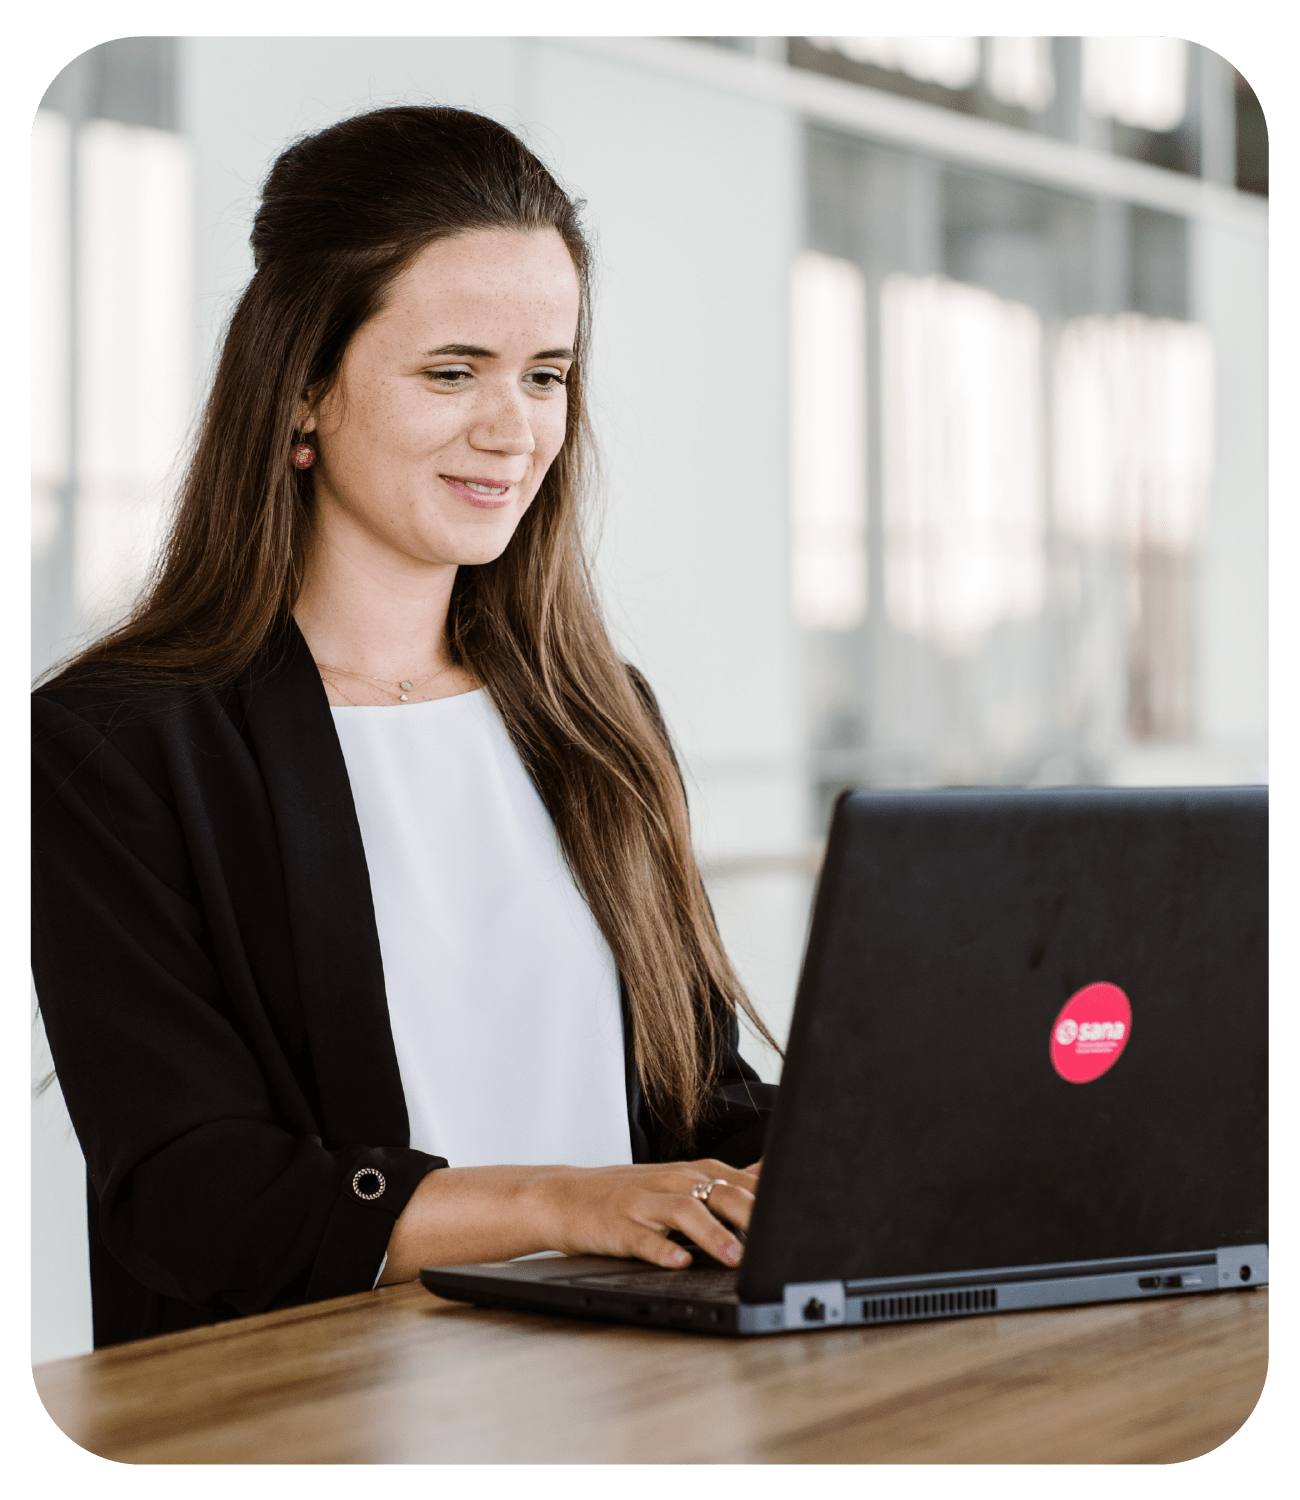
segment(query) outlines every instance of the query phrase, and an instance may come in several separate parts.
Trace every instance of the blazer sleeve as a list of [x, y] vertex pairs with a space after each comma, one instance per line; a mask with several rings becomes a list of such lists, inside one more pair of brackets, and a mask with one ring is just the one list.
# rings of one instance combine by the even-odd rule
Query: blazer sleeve
[[761, 1158], [764, 1152], [768, 1124], [776, 1106], [779, 1086], [762, 1082], [754, 1069], [739, 1054], [739, 1028], [733, 1011], [720, 1076], [711, 1096], [706, 1122], [697, 1135], [695, 1156], [718, 1159], [734, 1167], [748, 1167]]
[[[159, 778], [147, 778], [95, 727], [50, 698], [37, 695], [33, 769], [33, 970], [52, 1055], [98, 1202], [100, 1234], [112, 1256], [143, 1286], [220, 1318], [370, 1288], [396, 1219], [422, 1177], [445, 1161], [404, 1146], [355, 1144], [326, 1150], [265, 1025], [233, 1003], [219, 970], [177, 811]], [[378, 1177], [354, 1178], [365, 1169], [383, 1174], [384, 1191], [371, 1199]]]

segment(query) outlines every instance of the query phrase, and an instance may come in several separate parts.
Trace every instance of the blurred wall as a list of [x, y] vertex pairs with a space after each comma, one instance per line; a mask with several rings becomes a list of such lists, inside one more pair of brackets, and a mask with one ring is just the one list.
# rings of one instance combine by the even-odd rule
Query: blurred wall
[[1267, 244], [1264, 235], [1218, 224], [1197, 224], [1192, 230], [1192, 303], [1194, 316], [1212, 333], [1220, 371], [1214, 419], [1216, 460], [1204, 556], [1200, 606], [1202, 738], [1225, 761], [1237, 756], [1262, 770], [1267, 761], [1268, 577], [1267, 363], [1268, 359]]

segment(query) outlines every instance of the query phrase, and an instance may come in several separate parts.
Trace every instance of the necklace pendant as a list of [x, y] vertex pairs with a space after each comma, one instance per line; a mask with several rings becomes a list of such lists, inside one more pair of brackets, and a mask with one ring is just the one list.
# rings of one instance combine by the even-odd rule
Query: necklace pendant
[[409, 701], [407, 693], [403, 693], [399, 695], [401, 702], [405, 702]]
[[410, 692], [412, 685], [412, 683], [408, 681], [403, 681], [398, 685], [403, 692]]

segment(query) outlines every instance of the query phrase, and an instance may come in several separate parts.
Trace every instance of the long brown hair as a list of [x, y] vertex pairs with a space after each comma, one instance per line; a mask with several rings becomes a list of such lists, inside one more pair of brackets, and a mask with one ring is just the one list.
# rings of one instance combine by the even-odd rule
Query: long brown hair
[[172, 526], [144, 597], [127, 621], [79, 655], [68, 671], [109, 663], [158, 678], [227, 682], [248, 668], [273, 633], [287, 622], [302, 582], [313, 507], [311, 477], [288, 462], [301, 397], [329, 390], [352, 335], [380, 309], [396, 277], [433, 240], [476, 229], [558, 230], [570, 252], [580, 281], [581, 301], [564, 443], [506, 550], [495, 561], [457, 571], [447, 622], [448, 654], [485, 684], [553, 820], [566, 858], [616, 961], [630, 1008], [634, 1061], [649, 1104], [675, 1145], [688, 1146], [701, 1124], [726, 1029], [738, 1008], [772, 1042], [725, 956], [692, 853], [684, 792], [666, 735], [606, 633], [582, 546], [582, 510], [590, 451], [583, 373], [590, 338], [590, 256], [575, 203], [511, 131], [470, 111], [405, 106], [363, 114], [295, 143], [278, 158], [268, 178], [252, 233], [255, 273], [233, 314]]

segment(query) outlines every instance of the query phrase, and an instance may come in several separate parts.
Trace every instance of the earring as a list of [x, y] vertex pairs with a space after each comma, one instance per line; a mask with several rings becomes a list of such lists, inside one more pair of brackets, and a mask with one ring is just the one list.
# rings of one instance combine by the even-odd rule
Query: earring
[[309, 445], [304, 443], [295, 446], [292, 450], [292, 462], [297, 469], [302, 470], [310, 468], [315, 461], [316, 455], [315, 449]]

